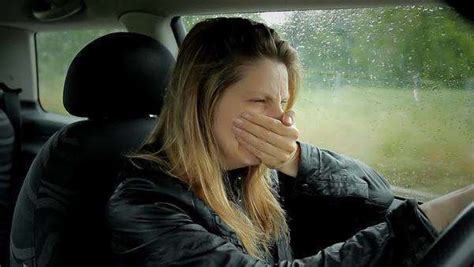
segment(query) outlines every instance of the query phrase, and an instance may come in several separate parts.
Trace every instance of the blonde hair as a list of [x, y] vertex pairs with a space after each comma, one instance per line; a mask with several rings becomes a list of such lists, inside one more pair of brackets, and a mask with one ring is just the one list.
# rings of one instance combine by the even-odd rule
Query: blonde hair
[[142, 149], [130, 156], [151, 162], [169, 174], [185, 182], [210, 208], [214, 210], [227, 225], [235, 231], [249, 255], [265, 260], [270, 258], [269, 247], [280, 238], [288, 238], [289, 231], [285, 212], [279, 204], [273, 183], [269, 176], [269, 171], [264, 165], [250, 166], [243, 187], [243, 209], [228, 199], [223, 176], [225, 172], [212, 128], [214, 110], [224, 90], [241, 78], [243, 66], [251, 64], [257, 59], [268, 58], [285, 64], [288, 70], [289, 86], [289, 98], [287, 109], [293, 107], [300, 77], [297, 52], [272, 29], [263, 24], [240, 18], [214, 18], [197, 23], [187, 35], [180, 49], [165, 99], [165, 103], [156, 126], [144, 145], [155, 145], [156, 151]]

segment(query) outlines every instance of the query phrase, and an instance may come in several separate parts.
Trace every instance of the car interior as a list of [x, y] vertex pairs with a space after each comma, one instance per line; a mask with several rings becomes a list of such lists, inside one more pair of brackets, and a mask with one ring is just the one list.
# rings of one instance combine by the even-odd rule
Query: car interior
[[[158, 120], [166, 89], [180, 45], [184, 39], [190, 23], [186, 16], [210, 16], [242, 13], [353, 9], [419, 5], [440, 6], [459, 11], [466, 23], [472, 23], [472, 14], [457, 3], [432, 1], [398, 0], [339, 0], [335, 1], [317, 0], [229, 0], [225, 1], [205, 0], [200, 1], [178, 0], [137, 1], [117, 0], [94, 1], [88, 0], [28, 0], [22, 1], [0, 0], [0, 266], [112, 266], [108, 232], [104, 211], [106, 202], [119, 182], [119, 174], [125, 154], [140, 146]], [[58, 40], [49, 38], [47, 34], [75, 30], [91, 30], [100, 32], [81, 46], [64, 68], [68, 71], [61, 77], [61, 98], [54, 103], [64, 112], [51, 111], [42, 99], [42, 70], [39, 37], [56, 44]], [[473, 205], [442, 235], [419, 266], [471, 266], [474, 262], [474, 210]], [[296, 256], [304, 256], [311, 252], [306, 250], [314, 233], [299, 233], [295, 229], [294, 246]], [[333, 236], [320, 236], [327, 245], [350, 236], [349, 232]], [[410, 190], [401, 188], [392, 206], [399, 204]], [[314, 224], [317, 229], [327, 227], [309, 219], [306, 223]], [[344, 220], [352, 214], [345, 214], [337, 219]], [[468, 180], [468, 184], [473, 182], [472, 169]], [[420, 199], [430, 194], [420, 194]], [[468, 58], [472, 67], [473, 58]], [[53, 68], [50, 72], [60, 72]]]

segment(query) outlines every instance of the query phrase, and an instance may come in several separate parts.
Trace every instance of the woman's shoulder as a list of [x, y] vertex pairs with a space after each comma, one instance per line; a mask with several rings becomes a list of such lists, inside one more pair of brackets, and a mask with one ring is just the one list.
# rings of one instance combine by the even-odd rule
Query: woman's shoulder
[[120, 174], [118, 184], [115, 188], [109, 200], [108, 205], [110, 209], [117, 206], [134, 206], [147, 205], [162, 202], [170, 203], [175, 205], [184, 206], [193, 206], [193, 195], [188, 187], [186, 183], [177, 178], [172, 176], [157, 168], [153, 168], [145, 167], [141, 164], [136, 164], [136, 162], [128, 161], [124, 165]]
[[106, 219], [110, 227], [112, 234], [112, 248], [115, 253], [122, 254], [137, 250], [153, 242], [166, 233], [170, 228], [174, 228], [180, 223], [190, 223], [195, 219], [200, 219], [199, 212], [195, 204], [196, 200], [185, 184], [177, 178], [171, 177], [163, 172], [157, 170], [141, 169], [131, 165], [127, 165], [123, 170], [121, 176], [121, 181], [115, 189], [108, 201], [106, 207]]

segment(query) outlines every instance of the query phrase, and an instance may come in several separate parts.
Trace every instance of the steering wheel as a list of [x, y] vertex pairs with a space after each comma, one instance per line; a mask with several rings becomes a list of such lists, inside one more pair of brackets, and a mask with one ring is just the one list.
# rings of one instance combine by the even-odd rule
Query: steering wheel
[[429, 249], [421, 261], [418, 266], [426, 267], [445, 266], [473, 266], [474, 262], [474, 201], [464, 209], [452, 223], [446, 228]]

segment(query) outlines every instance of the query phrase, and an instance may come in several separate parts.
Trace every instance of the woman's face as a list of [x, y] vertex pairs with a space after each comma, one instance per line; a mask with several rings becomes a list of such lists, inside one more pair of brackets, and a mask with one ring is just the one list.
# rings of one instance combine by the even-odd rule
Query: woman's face
[[284, 112], [284, 107], [289, 98], [288, 85], [288, 75], [286, 66], [282, 63], [272, 60], [264, 58], [256, 61], [256, 62], [243, 68], [242, 79], [226, 89], [217, 104], [214, 115], [213, 130], [217, 140], [221, 155], [224, 160], [225, 168], [228, 170], [259, 164], [261, 161], [241, 145], [238, 142], [232, 129], [233, 121], [238, 118], [243, 112], [258, 113], [280, 120]]

